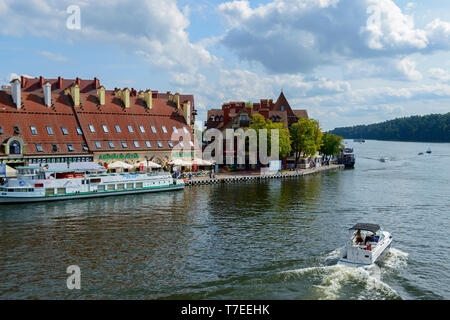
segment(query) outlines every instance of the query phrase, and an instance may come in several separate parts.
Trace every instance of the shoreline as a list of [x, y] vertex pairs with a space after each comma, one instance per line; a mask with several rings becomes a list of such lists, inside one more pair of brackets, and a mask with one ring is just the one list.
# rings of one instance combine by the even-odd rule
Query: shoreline
[[328, 166], [323, 166], [316, 168], [303, 169], [299, 169], [295, 171], [291, 171], [273, 174], [261, 174], [258, 172], [247, 172], [240, 174], [236, 172], [230, 173], [219, 173], [215, 175], [215, 178], [203, 177], [194, 177], [191, 179], [186, 179], [185, 184], [187, 186], [194, 186], [210, 184], [226, 183], [230, 183], [252, 181], [257, 181], [271, 179], [280, 179], [298, 177], [328, 171], [336, 170], [340, 170], [344, 169], [344, 165], [330, 165]]

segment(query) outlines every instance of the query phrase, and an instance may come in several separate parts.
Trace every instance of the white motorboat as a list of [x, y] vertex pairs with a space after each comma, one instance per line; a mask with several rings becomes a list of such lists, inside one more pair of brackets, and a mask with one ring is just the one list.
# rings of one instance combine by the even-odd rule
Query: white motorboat
[[341, 250], [340, 259], [337, 264], [349, 266], [369, 266], [381, 260], [388, 251], [393, 240], [392, 235], [386, 231], [382, 231], [379, 225], [375, 224], [362, 223], [358, 223], [349, 229], [350, 235], [346, 245]]
[[381, 157], [379, 160], [382, 162], [386, 162], [390, 160], [388, 157]]
[[68, 167], [63, 169], [51, 169], [41, 166], [17, 167], [17, 178], [11, 179], [0, 179], [0, 204], [34, 202], [89, 198], [142, 193], [163, 191], [180, 190], [185, 187], [184, 181], [179, 179], [174, 179], [168, 172], [144, 173], [115, 173], [91, 172], [100, 170], [96, 169], [73, 169]]

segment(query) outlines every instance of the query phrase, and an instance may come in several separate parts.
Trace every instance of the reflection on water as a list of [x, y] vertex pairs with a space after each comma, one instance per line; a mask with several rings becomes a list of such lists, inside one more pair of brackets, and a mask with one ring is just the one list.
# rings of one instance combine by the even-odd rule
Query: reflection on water
[[[0, 207], [0, 298], [47, 298], [194, 299], [449, 299], [449, 258], [445, 244], [437, 240], [446, 237], [449, 224], [450, 188], [448, 181], [450, 170], [446, 164], [450, 150], [450, 144], [434, 144], [432, 155], [418, 156], [418, 152], [427, 148], [425, 144], [368, 141], [354, 146], [357, 162], [356, 169], [319, 174], [292, 179], [192, 187], [177, 192]], [[378, 223], [394, 234], [393, 249], [384, 262], [370, 270], [336, 266], [340, 247], [346, 240], [347, 228], [358, 221]], [[74, 264], [81, 267], [81, 291], [66, 290], [66, 267]], [[385, 164], [377, 160], [381, 154], [393, 159]]]

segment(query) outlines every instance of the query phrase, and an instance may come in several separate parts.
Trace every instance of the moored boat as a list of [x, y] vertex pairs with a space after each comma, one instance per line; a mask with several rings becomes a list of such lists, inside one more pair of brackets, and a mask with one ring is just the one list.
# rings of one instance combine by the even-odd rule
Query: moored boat
[[382, 231], [379, 225], [366, 223], [358, 223], [349, 229], [350, 235], [345, 246], [341, 250], [340, 261], [339, 259], [338, 264], [349, 266], [369, 266], [380, 261], [389, 250], [393, 239], [392, 235], [386, 231]]
[[354, 168], [355, 164], [355, 157], [353, 153], [353, 148], [344, 148], [344, 150], [341, 150], [341, 152], [338, 157], [338, 164], [342, 164], [346, 167], [344, 168]]
[[101, 172], [98, 168], [92, 169], [81, 168], [77, 169], [65, 168], [67, 169], [50, 169], [41, 166], [17, 167], [17, 178], [11, 179], [3, 179], [0, 182], [0, 204], [49, 201], [74, 199], [99, 197], [176, 190], [180, 190], [184, 188], [184, 181], [179, 179], [174, 179], [170, 174], [165, 172], [145, 173], [109, 173]]

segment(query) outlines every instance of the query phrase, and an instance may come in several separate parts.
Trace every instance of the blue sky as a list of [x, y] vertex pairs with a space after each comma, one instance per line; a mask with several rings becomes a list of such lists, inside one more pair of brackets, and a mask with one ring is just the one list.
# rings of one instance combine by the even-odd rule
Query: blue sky
[[[129, 87], [194, 94], [200, 120], [206, 120], [206, 111], [230, 100], [253, 101], [265, 98], [276, 99], [282, 88], [293, 108], [307, 109], [311, 117], [318, 119], [325, 130], [341, 126], [375, 122], [417, 114], [441, 113], [450, 112], [450, 1], [444, 0], [413, 1], [387, 0], [270, 0], [260, 1], [164, 0], [116, 0], [100, 1], [82, 0], [0, 0], [0, 67], [1, 84], [7, 83], [13, 74], [45, 77], [86, 78], [98, 77], [107, 88]], [[70, 5], [79, 5], [81, 12], [81, 29], [72, 31], [66, 27], [67, 9]]]

